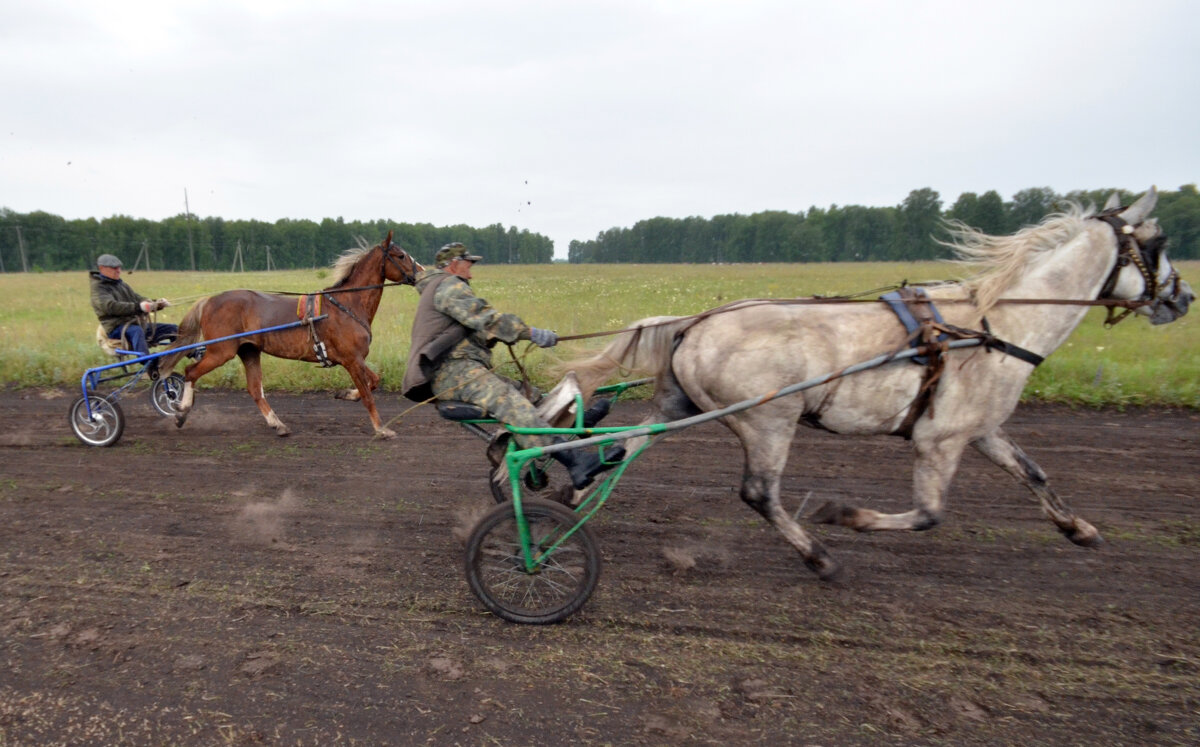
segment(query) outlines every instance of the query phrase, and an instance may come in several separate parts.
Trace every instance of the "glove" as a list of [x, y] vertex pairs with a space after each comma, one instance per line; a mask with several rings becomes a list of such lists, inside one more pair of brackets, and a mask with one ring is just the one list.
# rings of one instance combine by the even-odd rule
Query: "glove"
[[168, 300], [164, 298], [161, 298], [156, 301], [156, 309], [165, 309], [171, 305]]
[[553, 331], [534, 327], [530, 327], [530, 340], [539, 347], [546, 348], [553, 347], [557, 342], [557, 334]]
[[155, 302], [147, 300], [139, 302], [139, 307], [142, 313], [149, 313], [157, 309]]

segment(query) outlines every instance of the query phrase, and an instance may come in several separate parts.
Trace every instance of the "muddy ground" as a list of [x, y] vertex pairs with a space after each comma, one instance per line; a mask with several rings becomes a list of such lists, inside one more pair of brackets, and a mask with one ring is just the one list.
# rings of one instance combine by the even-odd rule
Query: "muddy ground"
[[[144, 393], [125, 401], [127, 432], [112, 449], [83, 447], [67, 429], [67, 392], [22, 390], [0, 393], [0, 745], [97, 744], [895, 744], [1197, 744], [1200, 738], [1200, 415], [1183, 410], [1079, 411], [1039, 406], [1018, 409], [1010, 430], [1073, 506], [1100, 528], [1108, 541], [1099, 551], [1076, 548], [1058, 535], [1021, 487], [973, 452], [967, 456], [953, 486], [946, 523], [931, 532], [863, 535], [832, 527], [812, 528], [845, 568], [837, 583], [818, 582], [777, 533], [737, 500], [740, 452], [720, 425], [695, 426], [652, 448], [631, 468], [595, 525], [605, 564], [598, 590], [582, 610], [560, 626], [509, 625], [483, 610], [464, 582], [462, 537], [489, 502], [482, 442], [423, 408], [402, 418], [395, 441], [372, 440], [362, 406], [315, 395], [272, 397], [293, 436], [279, 439], [267, 428], [244, 392], [200, 391], [194, 416], [182, 430], [153, 412]], [[785, 481], [788, 509], [806, 513], [830, 497], [900, 511], [909, 503], [909, 446], [898, 438], [854, 439], [804, 430], [795, 443]], [[622, 404], [610, 420], [632, 424], [645, 409]], [[398, 396], [384, 395], [380, 408], [387, 419], [407, 408]]]

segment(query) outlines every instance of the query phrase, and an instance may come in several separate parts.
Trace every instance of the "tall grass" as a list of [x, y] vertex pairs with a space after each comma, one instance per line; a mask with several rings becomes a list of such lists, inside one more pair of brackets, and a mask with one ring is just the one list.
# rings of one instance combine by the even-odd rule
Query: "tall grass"
[[[853, 293], [899, 282], [954, 278], [953, 268], [938, 262], [733, 265], [597, 265], [477, 266], [473, 287], [499, 309], [516, 313], [533, 325], [555, 329], [562, 335], [617, 329], [643, 316], [690, 314], [745, 297], [777, 298]], [[1200, 409], [1200, 329], [1192, 315], [1166, 326], [1152, 327], [1142, 318], [1133, 318], [1109, 330], [1102, 327], [1103, 310], [1093, 310], [1067, 343], [1033, 374], [1025, 398], [1085, 405], [1161, 404]], [[87, 276], [83, 273], [0, 275], [0, 385], [11, 387], [77, 386], [83, 370], [109, 361], [94, 343], [96, 321], [90, 307]], [[162, 321], [176, 322], [199, 296], [234, 288], [287, 291], [313, 291], [328, 285], [327, 270], [239, 273], [140, 272], [125, 277], [143, 295], [172, 299], [176, 305], [159, 314]], [[369, 362], [382, 376], [384, 389], [395, 390], [402, 378], [417, 297], [412, 288], [388, 288], [373, 326], [374, 337]], [[276, 390], [329, 390], [350, 385], [345, 371], [266, 357], [264, 361], [265, 386]], [[239, 363], [230, 363], [201, 380], [201, 386], [240, 387], [245, 384]], [[563, 350], [533, 351], [525, 364], [536, 379], [553, 354], [574, 354], [585, 342], [566, 342]], [[1180, 273], [1195, 286], [1200, 284], [1200, 262], [1180, 262]], [[496, 348], [496, 363], [509, 359], [504, 346]]]

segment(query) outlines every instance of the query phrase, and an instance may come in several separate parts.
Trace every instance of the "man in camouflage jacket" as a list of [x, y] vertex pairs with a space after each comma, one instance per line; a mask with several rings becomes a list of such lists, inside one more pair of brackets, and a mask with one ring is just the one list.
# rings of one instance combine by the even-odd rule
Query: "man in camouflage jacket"
[[[474, 294], [469, 284], [474, 263], [483, 258], [469, 253], [462, 243], [451, 243], [442, 247], [435, 256], [435, 268], [424, 272], [416, 283], [420, 298], [413, 324], [411, 349], [402, 386], [405, 396], [417, 402], [432, 398], [463, 401], [477, 406], [502, 423], [519, 427], [546, 428], [550, 425], [538, 415], [533, 405], [515, 388], [514, 383], [492, 372], [492, 346], [498, 342], [513, 343], [526, 339], [543, 348], [552, 347], [558, 342], [554, 331], [529, 326], [515, 315], [500, 312]], [[571, 450], [551, 455], [567, 467], [577, 488], [586, 487], [597, 473], [611, 466], [594, 453]], [[551, 436], [513, 435], [522, 448], [544, 447], [561, 440]], [[614, 462], [623, 457], [623, 449], [606, 453], [606, 462]]]

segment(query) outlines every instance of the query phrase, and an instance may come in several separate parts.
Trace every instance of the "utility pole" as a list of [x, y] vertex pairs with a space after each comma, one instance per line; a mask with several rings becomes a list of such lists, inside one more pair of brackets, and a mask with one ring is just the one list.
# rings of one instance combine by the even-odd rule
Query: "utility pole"
[[27, 257], [20, 226], [15, 226], [17, 235], [22, 265], [22, 272], [28, 272], [28, 266]]
[[235, 254], [231, 268], [231, 272], [240, 266], [242, 272], [244, 272], [244, 264], [242, 252], [242, 243], [240, 237], [238, 240]]
[[193, 244], [190, 211], [188, 203], [187, 191], [185, 187], [184, 193], [185, 197], [185, 213], [188, 232], [189, 254], [191, 270], [196, 271], [196, 265]]
[[145, 267], [147, 272], [151, 270], [149, 257], [148, 254], [148, 239], [143, 239], [142, 245], [136, 260], [133, 262], [133, 268], [135, 271], [142, 261], [143, 257], [145, 258]]
[[269, 245], [266, 245], [265, 249], [266, 253], [266, 269], [268, 272], [272, 270], [271, 250]]

